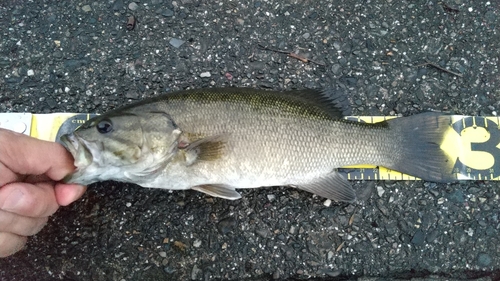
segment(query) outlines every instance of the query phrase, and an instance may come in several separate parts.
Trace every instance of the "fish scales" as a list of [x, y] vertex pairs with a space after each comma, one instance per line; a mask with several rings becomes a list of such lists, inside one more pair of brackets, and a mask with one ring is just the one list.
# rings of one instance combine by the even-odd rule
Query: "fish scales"
[[[428, 113], [377, 124], [367, 124], [343, 120], [342, 116], [346, 110], [345, 102], [335, 91], [298, 91], [280, 92], [233, 88], [182, 91], [153, 98], [115, 110], [92, 119], [63, 141], [75, 158], [85, 155], [84, 160], [76, 161], [81, 165], [70, 181], [80, 183], [110, 179], [136, 183], [143, 186], [173, 189], [193, 189], [228, 199], [238, 199], [239, 195], [234, 189], [267, 186], [291, 185], [337, 201], [353, 201], [356, 197], [349, 184], [335, 169], [340, 167], [361, 164], [379, 165], [405, 172], [414, 172], [414, 175], [436, 181], [453, 181], [451, 162], [439, 147], [448, 122], [446, 118], [438, 114]], [[129, 165], [122, 165], [115, 159], [119, 150], [122, 158], [129, 156], [122, 152], [135, 147], [134, 157], [121, 160]], [[112, 166], [113, 173], [98, 174], [104, 164]], [[96, 132], [108, 125], [112, 127], [111, 132]], [[105, 149], [94, 148], [96, 142]]]
[[[227, 146], [228, 152], [216, 162], [206, 162], [190, 170], [193, 180], [199, 176], [201, 182], [192, 184], [227, 182], [234, 184], [240, 181], [254, 182], [254, 187], [258, 187], [270, 182], [274, 185], [287, 185], [314, 178], [331, 171], [333, 168], [356, 164], [377, 163], [388, 165], [393, 147], [392, 141], [394, 137], [388, 133], [388, 127], [379, 126], [374, 128], [358, 123], [339, 120], [333, 120], [322, 112], [318, 112], [313, 108], [308, 110], [279, 97], [249, 94], [245, 96], [231, 94], [219, 95], [211, 93], [195, 92], [184, 98], [169, 95], [165, 101], [152, 105], [146, 105], [133, 109], [137, 112], [149, 110], [167, 112], [182, 130], [202, 136], [228, 134]], [[248, 163], [243, 167], [239, 168], [242, 158]], [[218, 176], [213, 176], [215, 171]]]

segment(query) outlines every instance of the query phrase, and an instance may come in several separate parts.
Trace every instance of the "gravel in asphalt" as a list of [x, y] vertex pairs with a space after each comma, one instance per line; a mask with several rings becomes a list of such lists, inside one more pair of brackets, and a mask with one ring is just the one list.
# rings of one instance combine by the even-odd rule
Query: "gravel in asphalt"
[[[500, 7], [497, 1], [450, 0], [402, 1], [388, 0], [246, 1], [159, 0], [123, 1], [31, 1], [5, 0], [0, 3], [0, 112], [79, 112], [100, 113], [143, 98], [182, 89], [221, 86], [285, 89], [322, 88], [337, 84], [346, 90], [356, 115], [409, 115], [431, 110], [468, 115], [496, 116], [500, 102], [499, 52], [500, 48]], [[278, 187], [242, 191], [242, 200], [229, 201], [190, 191], [153, 190], [115, 182], [92, 184], [81, 200], [58, 211], [39, 234], [31, 238], [25, 250], [0, 261], [0, 280], [365, 280], [497, 280], [500, 276], [500, 232], [499, 183], [490, 181], [467, 181], [451, 184], [440, 184], [416, 181], [352, 182], [363, 200], [353, 205], [338, 204], [291, 188]], [[126, 28], [131, 15], [136, 19], [134, 29]], [[284, 53], [264, 50], [258, 44]]]

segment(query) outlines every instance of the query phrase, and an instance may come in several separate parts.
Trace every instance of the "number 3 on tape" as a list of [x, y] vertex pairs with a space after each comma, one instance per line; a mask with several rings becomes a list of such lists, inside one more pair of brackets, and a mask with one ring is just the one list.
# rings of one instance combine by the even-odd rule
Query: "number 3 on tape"
[[459, 138], [458, 143], [455, 139], [455, 146], [450, 147], [455, 151], [451, 152], [448, 145], [442, 145], [442, 148], [449, 152], [450, 156], [458, 153], [454, 159], [456, 159], [453, 172], [457, 174], [457, 179], [490, 180], [497, 179], [500, 175], [500, 169], [496, 167], [500, 164], [500, 138], [499, 119], [495, 117], [453, 116], [451, 126]]

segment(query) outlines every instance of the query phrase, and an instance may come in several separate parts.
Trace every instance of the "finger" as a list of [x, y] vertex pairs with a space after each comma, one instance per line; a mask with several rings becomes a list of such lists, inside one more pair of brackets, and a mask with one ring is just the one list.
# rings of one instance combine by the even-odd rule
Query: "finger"
[[[0, 162], [13, 172], [21, 174], [32, 174], [37, 175], [46, 174], [52, 179], [56, 181], [60, 180], [73, 171], [75, 168], [73, 164], [73, 158], [63, 146], [57, 143], [39, 140], [25, 135], [16, 133], [8, 130], [0, 129]], [[0, 186], [8, 183], [0, 181]]]
[[0, 257], [6, 257], [11, 255], [17, 252], [23, 248], [26, 243], [27, 239], [28, 238], [24, 236], [20, 236], [12, 233], [4, 232], [0, 232]]
[[[12, 171], [8, 170], [11, 173], [15, 175], [15, 180], [10, 182], [18, 181], [21, 182], [33, 183], [34, 184], [40, 182], [52, 181], [52, 179], [48, 176], [46, 174], [38, 175], [20, 175], [12, 173]], [[2, 164], [0, 162], [0, 170]]]
[[56, 199], [53, 184], [49, 182], [33, 184], [16, 182], [8, 184], [0, 188], [0, 209], [6, 211], [28, 217], [47, 217], [53, 214], [57, 210], [59, 206]]
[[85, 192], [86, 190], [86, 186], [84, 186], [73, 184], [64, 184], [60, 183], [55, 185], [55, 193], [56, 199], [57, 201], [60, 206], [66, 206], [80, 198]]
[[47, 222], [48, 217], [36, 218], [22, 216], [12, 213], [6, 211], [0, 210], [0, 232], [8, 232], [19, 235], [24, 236], [30, 236], [35, 234], [39, 232]]
[[0, 176], [1, 174], [0, 181], [0, 186], [4, 185], [7, 183], [18, 181], [20, 181], [22, 180], [24, 176], [21, 176], [13, 172], [8, 168], [1, 162], [0, 163]]

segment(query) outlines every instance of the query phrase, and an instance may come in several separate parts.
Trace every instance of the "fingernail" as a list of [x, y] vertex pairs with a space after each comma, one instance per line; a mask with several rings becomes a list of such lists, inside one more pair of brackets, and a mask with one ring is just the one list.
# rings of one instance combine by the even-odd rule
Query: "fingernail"
[[6, 211], [15, 211], [22, 200], [23, 196], [24, 198], [24, 193], [18, 189], [15, 189], [8, 195], [4, 202], [4, 203], [1, 208], [2, 209]]

